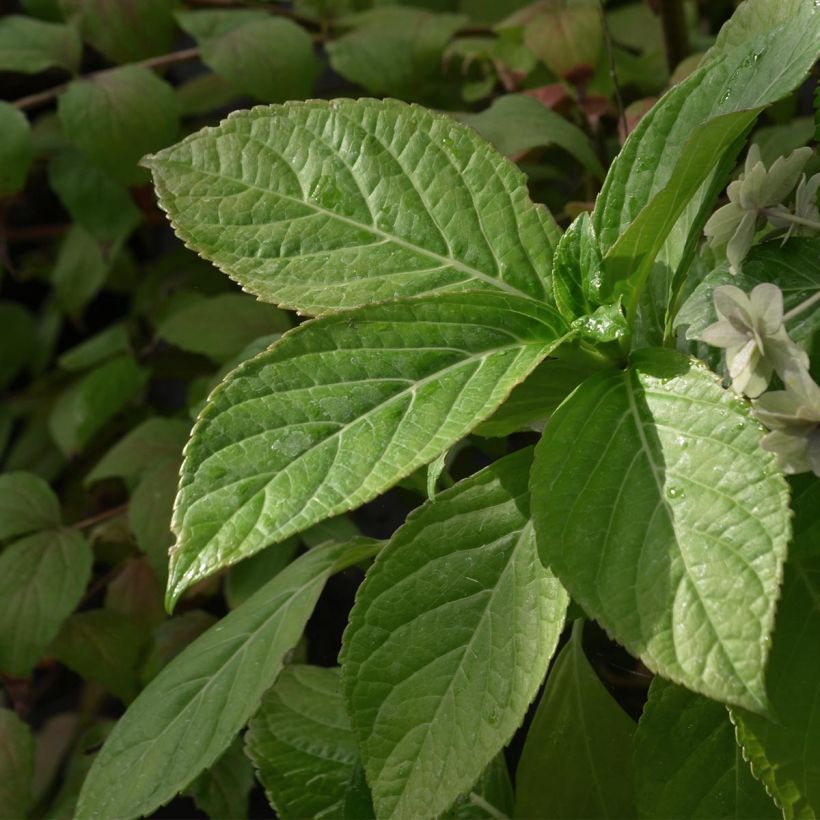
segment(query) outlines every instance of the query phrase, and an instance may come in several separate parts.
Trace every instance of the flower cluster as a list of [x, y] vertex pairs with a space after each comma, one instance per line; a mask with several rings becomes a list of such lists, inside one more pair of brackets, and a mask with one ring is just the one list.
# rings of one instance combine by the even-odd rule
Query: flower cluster
[[[756, 231], [768, 222], [777, 227], [788, 228], [787, 235], [814, 232], [820, 227], [816, 201], [820, 178], [820, 173], [807, 180], [802, 171], [814, 152], [807, 147], [797, 149], [787, 156], [778, 158], [767, 170], [756, 144], [749, 149], [743, 172], [727, 188], [728, 204], [718, 209], [707, 222], [704, 230], [710, 245], [716, 248], [724, 247], [731, 273], [737, 273], [743, 260], [752, 246]], [[794, 208], [790, 209], [781, 204], [798, 184]]]
[[[714, 289], [713, 298], [719, 320], [705, 329], [700, 336], [701, 340], [726, 350], [726, 361], [734, 390], [755, 400], [754, 415], [772, 431], [763, 439], [763, 446], [777, 455], [780, 466], [787, 474], [812, 470], [820, 476], [820, 389], [809, 374], [809, 358], [805, 351], [790, 339], [784, 325], [783, 297], [780, 288], [770, 282], [756, 285], [749, 295], [733, 285], [720, 286]], [[775, 371], [786, 388], [763, 395]], [[790, 313], [793, 315], [817, 301], [813, 297]]]

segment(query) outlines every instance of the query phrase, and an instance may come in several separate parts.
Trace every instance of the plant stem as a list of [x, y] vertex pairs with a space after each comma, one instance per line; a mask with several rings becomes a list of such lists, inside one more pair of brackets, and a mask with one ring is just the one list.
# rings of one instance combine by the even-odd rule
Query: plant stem
[[128, 503], [124, 503], [112, 508], [101, 512], [70, 525], [74, 529], [85, 529], [107, 520], [115, 517], [125, 512], [128, 507]]
[[608, 26], [603, 0], [599, 0], [599, 4], [601, 15], [609, 66], [609, 71], [613, 84], [616, 102], [618, 107], [619, 117], [625, 141], [628, 135], [628, 131], [626, 115], [615, 63], [611, 33]]
[[783, 321], [785, 322], [790, 320], [820, 301], [820, 290], [812, 296], [808, 298], [783, 315]]
[[[194, 47], [154, 57], [131, 64], [153, 69], [160, 68], [197, 59], [200, 57], [200, 49]], [[14, 106], [21, 110], [33, 108], [48, 102], [55, 98], [71, 84], [66, 82], [40, 92], [19, 99], [13, 102]], [[91, 79], [103, 76], [118, 69], [112, 67], [85, 75], [81, 79]]]
[[474, 792], [470, 792], [469, 799], [471, 803], [485, 812], [495, 820], [510, 820], [507, 816], [490, 803], [484, 798]]
[[798, 225], [811, 228], [820, 232], [820, 222], [797, 216], [786, 211], [781, 212], [765, 208], [763, 208], [759, 211], [766, 216], [784, 220], [792, 223]]
[[667, 63], [671, 73], [681, 61], [690, 54], [691, 50], [683, 0], [660, 0], [659, 4], [666, 50]]

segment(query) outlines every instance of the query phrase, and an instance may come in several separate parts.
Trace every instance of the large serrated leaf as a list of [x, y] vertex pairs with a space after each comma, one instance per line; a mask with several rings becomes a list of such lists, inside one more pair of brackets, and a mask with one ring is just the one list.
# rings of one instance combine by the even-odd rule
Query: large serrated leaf
[[652, 683], [635, 738], [634, 761], [637, 805], [640, 817], [656, 820], [683, 818], [710, 820], [741, 818], [752, 820], [778, 817], [779, 813], [761, 784], [755, 779], [735, 737], [735, 730], [725, 706], [656, 677]]
[[342, 650], [343, 688], [359, 743], [377, 815], [386, 818], [432, 817], [446, 810], [461, 793], [469, 789], [519, 725], [538, 688], [561, 631], [568, 600], [560, 584], [538, 562], [528, 508], [527, 475], [532, 453], [527, 449], [511, 455], [439, 495], [410, 516], [371, 569], [357, 595]]
[[545, 690], [528, 733], [516, 774], [516, 818], [536, 818], [540, 820], [567, 820], [571, 818], [633, 818], [635, 814], [632, 778], [632, 749], [635, 724], [607, 691], [586, 659], [582, 644], [583, 621], [574, 624], [572, 639], [561, 651], [548, 678]]
[[66, 529], [37, 532], [16, 542], [4, 550], [0, 557], [0, 670], [20, 678], [29, 675], [33, 667], [79, 601], [90, 578], [93, 556], [90, 546], [79, 532]]
[[250, 724], [245, 740], [247, 751], [254, 764], [271, 803], [281, 818], [336, 818], [341, 817], [348, 785], [360, 756], [341, 695], [339, 670], [297, 665], [286, 669], [266, 696]]
[[172, 551], [168, 598], [172, 604], [189, 584], [321, 520], [365, 503], [440, 454], [484, 420], [558, 343], [563, 324], [553, 309], [530, 300], [493, 293], [450, 294], [372, 306], [325, 317], [300, 326], [267, 350], [234, 371], [213, 394], [193, 432], [183, 467], [173, 526], [178, 539]]
[[281, 670], [285, 654], [299, 639], [327, 578], [333, 572], [376, 551], [373, 543], [363, 544], [335, 544], [311, 550], [284, 570], [249, 599], [186, 648], [158, 674], [131, 705], [125, 716], [118, 722], [95, 762], [83, 787], [77, 811], [78, 818], [146, 816], [175, 795], [221, 756], [257, 707], [264, 692], [272, 685]]
[[533, 511], [541, 556], [584, 609], [653, 670], [711, 698], [765, 711], [764, 673], [782, 568], [790, 532], [787, 486], [771, 455], [760, 447], [761, 428], [750, 416], [747, 404], [721, 388], [717, 378], [696, 362], [671, 351], [647, 350], [635, 356], [629, 370], [600, 373], [582, 384], [551, 418], [537, 447], [532, 477]]
[[771, 702], [771, 719], [737, 709], [731, 711], [738, 729], [738, 737], [755, 773], [783, 811], [784, 819], [820, 817], [820, 654], [817, 649], [820, 632], [820, 559], [816, 555], [804, 560], [790, 560], [786, 567], [783, 591], [777, 614], [777, 622], [767, 674], [767, 687]]
[[144, 161], [153, 172], [157, 192], [180, 238], [262, 299], [313, 314], [387, 299], [445, 290], [496, 289], [505, 293], [545, 298], [557, 229], [545, 207], [531, 203], [523, 174], [471, 130], [446, 117], [393, 100], [338, 100], [291, 103], [236, 113], [215, 128], [205, 129]]

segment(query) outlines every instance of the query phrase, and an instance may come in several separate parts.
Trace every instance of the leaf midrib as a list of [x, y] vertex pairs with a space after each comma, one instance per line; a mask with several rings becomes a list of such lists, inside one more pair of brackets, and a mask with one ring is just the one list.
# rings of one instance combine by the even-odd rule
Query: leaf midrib
[[[329, 210], [307, 200], [262, 187], [228, 175], [194, 167], [179, 160], [163, 159], [153, 163], [178, 166], [190, 173], [212, 177], [241, 185], [248, 189], [258, 191], [264, 195], [276, 197], [287, 202], [309, 208], [317, 214], [325, 216], [351, 226], [358, 230], [367, 232], [387, 242], [392, 242], [404, 249], [432, 259], [447, 268], [452, 268], [484, 282], [496, 289], [512, 294], [533, 299], [534, 295], [513, 286], [500, 277], [496, 278], [459, 260], [446, 256], [403, 239], [379, 228], [375, 225], [364, 223]], [[346, 248], [328, 249], [327, 254], [333, 254]], [[293, 260], [300, 257], [289, 256], [276, 258]], [[276, 152], [280, 159], [285, 159]], [[177, 195], [171, 194], [176, 199]]]

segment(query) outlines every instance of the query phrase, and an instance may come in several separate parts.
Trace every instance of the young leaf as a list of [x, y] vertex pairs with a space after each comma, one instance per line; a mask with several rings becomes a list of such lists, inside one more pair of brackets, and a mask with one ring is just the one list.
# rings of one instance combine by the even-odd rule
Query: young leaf
[[38, 532], [12, 544], [0, 554], [0, 601], [4, 602], [0, 610], [0, 670], [17, 677], [27, 676], [80, 600], [90, 578], [93, 557], [90, 546], [79, 532], [66, 529]]
[[157, 331], [159, 337], [185, 350], [205, 355], [220, 363], [230, 360], [258, 337], [287, 330], [292, 324], [286, 313], [246, 295], [235, 293], [225, 293], [195, 301], [172, 314], [161, 323]]
[[136, 164], [143, 155], [169, 144], [176, 138], [179, 123], [175, 96], [172, 88], [149, 69], [135, 64], [98, 74], [93, 79], [74, 81], [58, 100], [58, 113], [66, 135], [92, 161], [125, 185], [140, 181], [142, 174]]
[[253, 761], [271, 804], [281, 818], [337, 818], [341, 816], [348, 784], [359, 756], [356, 743], [341, 695], [339, 670], [307, 666], [291, 666], [284, 670], [274, 686], [266, 695], [259, 710], [252, 720], [245, 739], [247, 752]]
[[760, 447], [761, 428], [750, 416], [747, 404], [721, 388], [718, 379], [701, 365], [672, 351], [648, 350], [634, 356], [628, 371], [606, 371], [585, 381], [553, 415], [537, 448], [532, 477], [533, 511], [540, 554], [580, 605], [650, 669], [709, 697], [764, 712], [766, 705], [763, 676], [790, 527], [787, 487], [771, 455]]
[[196, 37], [201, 47], [203, 62], [238, 91], [265, 102], [283, 102], [289, 99], [310, 98], [321, 69], [309, 34], [300, 26], [289, 20], [243, 10], [230, 11], [183, 12], [177, 16], [183, 27]]
[[546, 687], [527, 737], [516, 774], [516, 817], [544, 820], [572, 818], [632, 818], [636, 817], [632, 783], [632, 748], [635, 725], [605, 689], [585, 657], [581, 640], [583, 620], [574, 625], [572, 639], [561, 651], [548, 677]]
[[599, 178], [604, 176], [604, 171], [589, 139], [581, 129], [534, 98], [523, 94], [507, 94], [495, 99], [487, 109], [477, 114], [456, 113], [452, 115], [461, 122], [472, 127], [506, 156], [513, 158], [537, 147], [557, 146], [576, 158], [589, 172]]
[[172, 12], [175, 4], [174, 0], [100, 0], [61, 0], [61, 4], [68, 13], [73, 13], [85, 39], [98, 51], [114, 63], [132, 62], [170, 51], [174, 41], [175, 27]]
[[152, 171], [160, 200], [181, 239], [262, 299], [313, 314], [393, 298], [448, 290], [495, 289], [504, 293], [545, 298], [558, 228], [545, 208], [530, 202], [524, 175], [472, 131], [446, 117], [393, 100], [338, 100], [301, 102], [237, 112], [215, 128], [206, 129], [144, 161]]
[[[770, 29], [761, 29], [735, 47], [717, 51], [711, 60], [666, 94], [640, 122], [611, 167], [595, 208], [593, 221], [605, 255], [604, 287], [608, 292], [623, 293], [634, 303], [667, 236], [671, 237], [662, 252], [663, 271], [657, 275], [669, 284], [705, 215], [703, 209], [713, 197], [745, 131], [761, 108], [779, 99], [801, 82], [815, 61], [820, 47], [820, 16], [811, 0], [802, 0], [799, 10]], [[776, 5], [780, 0], [759, 0], [757, 6]]]
[[232, 372], [214, 393], [194, 429], [186, 453], [172, 527], [178, 539], [171, 553], [168, 603], [172, 605], [186, 587], [217, 570], [327, 518], [365, 503], [436, 457], [488, 416], [508, 394], [558, 343], [562, 325], [554, 310], [530, 300], [494, 293], [449, 294], [371, 306], [327, 316], [299, 326], [266, 351]]
[[0, 476], [0, 540], [21, 535], [36, 530], [52, 528], [59, 526], [61, 517], [58, 499], [45, 481], [37, 475], [24, 472], [10, 472]]
[[134, 398], [144, 385], [149, 373], [130, 356], [119, 356], [94, 369], [66, 390], [59, 398], [52, 409], [49, 421], [49, 428], [54, 439], [64, 453], [69, 456], [80, 450], [105, 424]]
[[407, 518], [375, 563], [358, 592], [341, 653], [344, 692], [379, 817], [430, 817], [441, 813], [470, 788], [520, 724], [540, 684], [562, 628], [568, 599], [562, 587], [538, 561], [528, 507], [527, 477], [533, 451], [523, 449], [441, 493]]
[[98, 609], [77, 613], [68, 618], [51, 646], [51, 652], [59, 661], [82, 677], [97, 682], [123, 702], [128, 703], [136, 696], [138, 689], [137, 675], [139, 662], [145, 647], [145, 635], [131, 618], [109, 610]]
[[0, 70], [32, 74], [54, 67], [64, 68], [72, 72], [76, 71], [81, 57], [82, 44], [76, 32], [71, 26], [46, 22], [20, 15], [7, 15], [0, 22]]
[[76, 816], [82, 818], [148, 815], [175, 795], [204, 770], [216, 762], [257, 707], [262, 696], [279, 675], [285, 655], [299, 639], [327, 578], [332, 572], [375, 552], [376, 546], [349, 544], [320, 547], [303, 555], [253, 596], [185, 649], [149, 683], [116, 726], [97, 757], [82, 790]]
[[3, 134], [3, 139], [0, 143], [0, 196], [9, 196], [24, 187], [28, 171], [32, 160], [31, 131], [27, 118], [24, 114], [9, 103], [0, 102], [0, 130]]
[[32, 798], [32, 785], [34, 765], [34, 743], [29, 727], [10, 709], [0, 708], [0, 818], [26, 818]]
[[236, 820], [248, 817], [248, 799], [254, 784], [254, 772], [250, 761], [243, 751], [241, 740], [237, 739], [213, 766], [198, 776], [186, 791], [193, 799], [197, 806], [211, 818], [229, 818]]
[[816, 650], [820, 626], [820, 559], [815, 556], [804, 560], [791, 560], [786, 566], [782, 598], [778, 607], [777, 622], [767, 674], [767, 689], [772, 706], [770, 719], [739, 709], [732, 709], [732, 717], [738, 728], [738, 737], [754, 772], [783, 811], [783, 818], [812, 817], [820, 816], [820, 708], [820, 655]]
[[636, 732], [634, 757], [636, 792], [639, 816], [656, 820], [683, 818], [714, 820], [721, 818], [777, 818], [779, 813], [761, 783], [755, 779], [735, 737], [735, 730], [725, 706], [656, 677], [651, 684], [649, 697]]
[[600, 301], [598, 291], [600, 287], [601, 259], [597, 238], [588, 213], [585, 212], [573, 221], [558, 243], [553, 262], [553, 292], [556, 305], [564, 318], [571, 323], [575, 318], [592, 313]]

